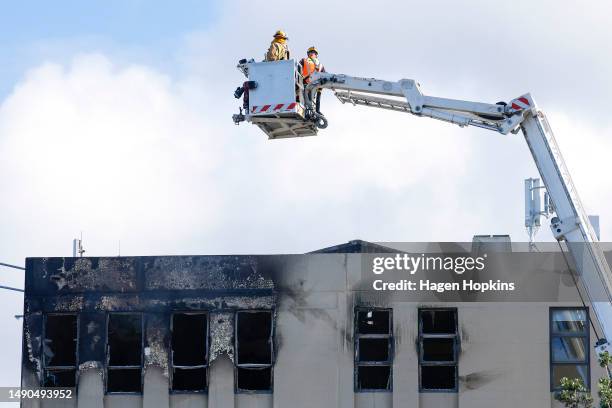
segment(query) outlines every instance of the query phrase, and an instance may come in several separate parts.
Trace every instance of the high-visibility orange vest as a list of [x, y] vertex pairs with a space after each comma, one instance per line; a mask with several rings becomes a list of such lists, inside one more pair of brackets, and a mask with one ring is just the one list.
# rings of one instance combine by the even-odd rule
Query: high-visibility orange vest
[[317, 71], [317, 68], [315, 62], [309, 58], [303, 58], [302, 61], [302, 74], [305, 83], [309, 83], [310, 81], [310, 76], [313, 72]]

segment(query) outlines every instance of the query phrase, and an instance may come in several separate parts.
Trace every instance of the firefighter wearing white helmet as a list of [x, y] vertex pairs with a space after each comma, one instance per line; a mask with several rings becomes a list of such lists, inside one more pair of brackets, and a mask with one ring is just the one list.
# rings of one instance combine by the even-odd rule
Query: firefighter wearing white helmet
[[287, 43], [288, 38], [283, 30], [279, 30], [274, 34], [273, 39], [267, 52], [265, 57], [265, 61], [273, 61], [286, 60], [290, 59], [290, 52]]

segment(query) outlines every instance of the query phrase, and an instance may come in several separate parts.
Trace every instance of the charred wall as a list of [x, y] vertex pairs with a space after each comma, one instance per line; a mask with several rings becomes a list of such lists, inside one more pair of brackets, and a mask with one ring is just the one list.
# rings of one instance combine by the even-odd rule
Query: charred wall
[[133, 312], [142, 314], [144, 335], [143, 354], [143, 367], [160, 366], [167, 374], [170, 339], [169, 323], [173, 312], [207, 312], [211, 315], [210, 331], [215, 334], [210, 353], [212, 357], [225, 353], [233, 357], [233, 328], [232, 311], [248, 309], [274, 309], [276, 301], [275, 283], [272, 275], [260, 267], [256, 256], [170, 256], [161, 257], [73, 258], [28, 258], [26, 262], [26, 286], [23, 346], [23, 383], [28, 384], [43, 382], [43, 359], [60, 351], [44, 341], [44, 316], [66, 313], [78, 313], [79, 335], [78, 342], [77, 365], [81, 370], [93, 367], [104, 367], [106, 363], [107, 327], [107, 313]]

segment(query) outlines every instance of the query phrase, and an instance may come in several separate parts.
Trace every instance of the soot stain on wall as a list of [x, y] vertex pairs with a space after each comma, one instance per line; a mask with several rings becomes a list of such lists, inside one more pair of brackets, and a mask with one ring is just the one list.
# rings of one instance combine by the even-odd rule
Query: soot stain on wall
[[146, 321], [144, 357], [145, 358], [144, 365], [145, 369], [150, 366], [156, 366], [161, 368], [165, 376], [168, 377], [168, 369], [170, 341], [169, 338], [170, 331], [169, 322], [165, 315], [155, 314], [149, 314]]
[[463, 376], [459, 376], [459, 384], [462, 389], [472, 390], [477, 389], [499, 378], [503, 377], [503, 373], [499, 371], [491, 370], [485, 370], [468, 374]]
[[224, 354], [228, 356], [233, 363], [234, 361], [234, 315], [231, 313], [223, 312], [221, 313], [211, 313], [210, 320], [210, 331], [211, 337], [210, 352], [210, 361], [212, 362], [219, 356]]

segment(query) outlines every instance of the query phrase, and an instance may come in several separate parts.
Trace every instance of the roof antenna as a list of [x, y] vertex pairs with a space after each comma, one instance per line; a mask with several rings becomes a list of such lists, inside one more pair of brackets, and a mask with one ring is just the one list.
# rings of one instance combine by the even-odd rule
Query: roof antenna
[[81, 230], [80, 237], [81, 238], [77, 238], [73, 239], [73, 257], [77, 257], [77, 252], [79, 255], [79, 257], [83, 257], [83, 253], [87, 252], [83, 249], [82, 240], [82, 232]]
[[119, 239], [118, 244], [118, 255], [120, 258], [121, 254], [121, 242]]
[[540, 179], [536, 178], [525, 179], [525, 225], [529, 238], [529, 252], [536, 250], [535, 237], [538, 230], [541, 225], [541, 217], [543, 216], [548, 218], [554, 212], [554, 208], [550, 199], [550, 197], [544, 186], [540, 184]]

